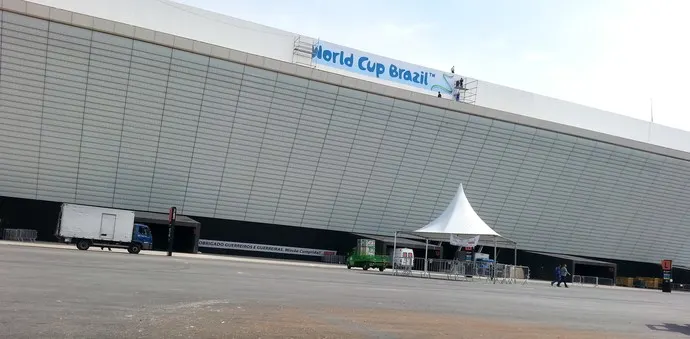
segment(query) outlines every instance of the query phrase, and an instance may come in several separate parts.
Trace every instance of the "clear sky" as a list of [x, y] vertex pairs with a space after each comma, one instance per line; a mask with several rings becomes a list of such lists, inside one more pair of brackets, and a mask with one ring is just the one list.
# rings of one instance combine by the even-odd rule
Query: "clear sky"
[[690, 0], [378, 0], [321, 1], [315, 0], [174, 0], [182, 3], [404, 61], [446, 71], [454, 65], [457, 73], [474, 78], [586, 105], [646, 120], [650, 119], [650, 99], [653, 99], [654, 122], [670, 126], [690, 130], [690, 41]]

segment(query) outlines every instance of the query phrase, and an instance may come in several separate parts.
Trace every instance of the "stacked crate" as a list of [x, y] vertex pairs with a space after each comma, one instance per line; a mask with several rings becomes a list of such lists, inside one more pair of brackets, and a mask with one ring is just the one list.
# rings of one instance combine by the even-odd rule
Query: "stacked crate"
[[659, 289], [661, 284], [662, 279], [658, 278], [653, 278], [645, 277], [640, 279], [644, 280], [647, 288], [655, 289]]
[[636, 278], [628, 277], [616, 277], [616, 285], [619, 286], [630, 287], [634, 287], [636, 281], [642, 281], [644, 288], [655, 289], [659, 289], [663, 280], [663, 279], [659, 278], [643, 277], [634, 277]]
[[631, 277], [617, 277], [616, 280], [616, 284], [617, 286], [632, 287], [635, 279]]
[[365, 239], [358, 239], [357, 244], [357, 253], [360, 255], [375, 255], [375, 240]]

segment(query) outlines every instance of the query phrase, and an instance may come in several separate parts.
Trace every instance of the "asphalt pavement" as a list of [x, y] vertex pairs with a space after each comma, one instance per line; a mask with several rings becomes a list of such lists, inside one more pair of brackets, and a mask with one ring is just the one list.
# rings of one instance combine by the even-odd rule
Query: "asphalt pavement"
[[77, 251], [55, 248], [0, 245], [0, 338], [419, 338], [467, 338], [481, 336], [485, 338], [682, 338], [690, 336], [690, 327], [686, 312], [690, 294], [677, 292], [671, 294], [644, 290], [572, 287], [568, 289], [533, 283], [525, 285], [492, 284], [392, 276], [375, 271], [351, 270], [260, 262], [227, 261], [188, 256], [135, 255], [97, 250]]

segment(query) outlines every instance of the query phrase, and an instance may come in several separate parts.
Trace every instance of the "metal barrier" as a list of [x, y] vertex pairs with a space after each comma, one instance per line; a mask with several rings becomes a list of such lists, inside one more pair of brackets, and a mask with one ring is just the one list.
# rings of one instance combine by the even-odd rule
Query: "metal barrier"
[[346, 264], [346, 261], [347, 257], [342, 255], [326, 255], [321, 257], [323, 263], [332, 264]]
[[675, 291], [690, 292], [690, 284], [686, 284], [672, 283], [672, 290]]
[[477, 265], [473, 262], [469, 261], [465, 261], [453, 260], [454, 261], [449, 261], [448, 268], [446, 271], [447, 278], [455, 280], [471, 280], [475, 278], [480, 276], [477, 272]]
[[[393, 257], [392, 263], [396, 263], [393, 268], [393, 275], [411, 276], [416, 275], [429, 278], [433, 277], [444, 277], [450, 280], [459, 280], [472, 281], [476, 279], [482, 281], [489, 283], [526, 284], [530, 278], [530, 269], [526, 266], [520, 266], [471, 261], [440, 259], [427, 259], [426, 263], [424, 258], [414, 258], [411, 265], [400, 265], [399, 262], [407, 262], [404, 257]], [[348, 257], [340, 255], [330, 255], [322, 257], [322, 262], [332, 264], [345, 264]]]
[[503, 279], [508, 283], [516, 283], [521, 282], [525, 285], [530, 278], [530, 270], [528, 266], [503, 265], [504, 267], [503, 271], [504, 275]]
[[605, 278], [599, 277], [598, 280], [598, 285], [601, 286], [607, 286], [611, 287], [615, 286], [615, 280], [610, 278]]
[[526, 284], [530, 277], [530, 267], [470, 261], [439, 259], [427, 259], [426, 263], [424, 258], [415, 258], [414, 263], [411, 267], [399, 267], [396, 265], [393, 269], [393, 275], [409, 275], [418, 274], [422, 277], [444, 277], [450, 280], [472, 280], [477, 279], [490, 283], [505, 283], [512, 284], [519, 283]]
[[614, 286], [616, 281], [612, 280], [614, 279], [597, 277], [593, 276], [589, 276], [573, 275], [572, 278], [572, 284], [577, 285], [590, 285], [595, 287], [602, 286]]
[[37, 231], [29, 229], [5, 229], [3, 233], [3, 239], [5, 240], [25, 242], [35, 242], [37, 238]]

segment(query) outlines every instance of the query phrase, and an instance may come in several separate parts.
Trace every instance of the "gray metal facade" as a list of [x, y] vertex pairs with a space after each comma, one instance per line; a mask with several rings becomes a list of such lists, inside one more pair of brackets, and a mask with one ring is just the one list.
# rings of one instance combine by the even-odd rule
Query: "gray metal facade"
[[160, 212], [172, 206], [189, 215], [388, 235], [395, 230], [411, 230], [425, 225], [445, 208], [461, 181], [477, 213], [502, 234], [518, 241], [524, 249], [630, 260], [656, 262], [659, 257], [673, 258], [680, 264], [690, 264], [688, 221], [690, 166], [687, 161], [577, 137], [428, 106], [270, 71], [162, 46], [3, 11], [1, 24], [0, 107], [0, 195], [15, 197]]

